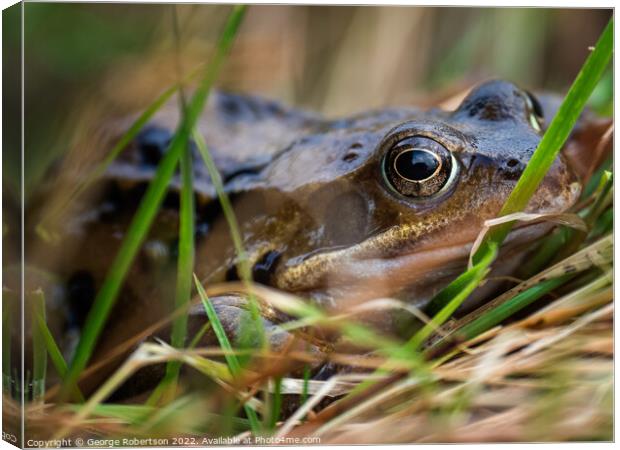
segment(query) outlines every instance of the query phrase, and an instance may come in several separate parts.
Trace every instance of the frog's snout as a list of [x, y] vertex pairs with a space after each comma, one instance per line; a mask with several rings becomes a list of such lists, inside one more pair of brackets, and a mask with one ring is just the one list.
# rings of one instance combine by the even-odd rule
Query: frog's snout
[[561, 154], [553, 163], [530, 202], [527, 211], [539, 213], [560, 213], [568, 210], [577, 203], [582, 190], [582, 185], [578, 178], [572, 169], [567, 163], [564, 157]]

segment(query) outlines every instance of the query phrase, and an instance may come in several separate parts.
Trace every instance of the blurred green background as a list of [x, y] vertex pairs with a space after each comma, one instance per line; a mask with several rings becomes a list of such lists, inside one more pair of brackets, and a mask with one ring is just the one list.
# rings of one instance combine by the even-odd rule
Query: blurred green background
[[[383, 7], [255, 6], [250, 7], [218, 86], [228, 89], [260, 94], [331, 116], [336, 116], [388, 105], [413, 104], [429, 105], [489, 77], [503, 77], [532, 90], [545, 89], [565, 92], [613, 12], [609, 9], [554, 9]], [[109, 119], [134, 113], [149, 104], [162, 90], [208, 58], [230, 7], [222, 5], [69, 4], [25, 3], [25, 48], [26, 184], [28, 193], [37, 186], [48, 164]], [[11, 163], [4, 171], [5, 186], [17, 169]], [[18, 51], [19, 42], [5, 42], [4, 51]], [[609, 73], [604, 89], [610, 91], [613, 79]], [[17, 101], [19, 92], [4, 93]], [[599, 98], [611, 98], [608, 91]]]

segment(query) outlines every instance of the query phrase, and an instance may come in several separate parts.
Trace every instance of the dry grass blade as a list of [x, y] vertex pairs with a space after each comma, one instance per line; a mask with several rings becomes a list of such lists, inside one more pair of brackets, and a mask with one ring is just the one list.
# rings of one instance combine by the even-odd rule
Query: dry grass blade
[[[292, 394], [301, 395], [304, 390], [307, 390], [308, 395], [317, 395], [322, 392], [326, 384], [331, 382], [336, 377], [332, 377], [328, 381], [312, 380], [307, 380], [307, 387], [305, 386], [306, 380], [301, 379], [285, 378], [282, 379], [281, 392], [283, 394]], [[343, 378], [337, 378], [333, 388], [330, 389], [323, 395], [329, 397], [337, 397], [347, 393], [356, 386], [355, 380], [358, 380], [359, 376], [350, 376]], [[274, 392], [271, 388], [270, 392]]]
[[565, 213], [560, 214], [554, 213], [536, 214], [530, 213], [519, 212], [492, 219], [486, 220], [483, 227], [473, 244], [470, 253], [468, 265], [469, 270], [473, 267], [473, 257], [477, 252], [485, 237], [492, 227], [503, 224], [517, 222], [533, 223], [542, 222], [551, 222], [556, 224], [568, 226], [585, 232], [588, 228], [584, 220], [580, 218], [577, 214]]
[[330, 395], [340, 395], [335, 392], [345, 393], [337, 388], [340, 383], [351, 381], [360, 381], [366, 379], [367, 377], [363, 375], [342, 375], [340, 376], [334, 376], [322, 384], [320, 388], [314, 394], [311, 399], [308, 400], [299, 408], [295, 412], [280, 428], [275, 436], [279, 437], [286, 436], [300, 421], [305, 416], [315, 407], [319, 404], [322, 399]]
[[613, 255], [613, 239], [612, 235], [608, 235], [562, 261], [543, 271], [506, 292], [459, 320], [446, 325], [443, 332], [450, 332], [454, 330], [462, 328], [471, 323], [478, 318], [483, 316], [491, 310], [544, 281], [560, 277], [568, 273], [576, 273], [581, 272], [594, 266], [605, 268], [611, 263]]
[[313, 434], [317, 436], [322, 436], [335, 428], [361, 414], [374, 408], [383, 401], [393, 398], [404, 393], [404, 392], [414, 388], [420, 384], [419, 380], [413, 379], [406, 379], [396, 383], [376, 395], [371, 397], [344, 413], [333, 419], [319, 428]]
[[578, 319], [575, 323], [556, 334], [545, 339], [539, 341], [529, 347], [522, 353], [525, 355], [530, 355], [540, 350], [560, 341], [583, 327], [593, 321], [595, 321], [603, 317], [608, 317], [613, 310], [613, 304], [610, 304], [585, 316]]
[[145, 365], [166, 361], [166, 357], [161, 355], [153, 354], [150, 351], [150, 344], [145, 344], [137, 349], [127, 361], [97, 390], [71, 419], [71, 420], [54, 435], [54, 439], [62, 439], [69, 434], [69, 432], [93, 412], [96, 407], [104, 401], [107, 397], [136, 371]]
[[227, 366], [218, 362], [199, 357], [188, 352], [174, 348], [164, 343], [155, 344], [151, 343], [143, 343], [109, 379], [99, 388], [67, 423], [55, 434], [54, 439], [61, 439], [69, 434], [72, 429], [79, 425], [99, 407], [117, 388], [140, 368], [150, 365], [172, 361], [182, 362], [196, 369], [212, 379], [224, 389], [236, 395], [241, 399], [251, 408], [261, 410], [262, 403], [254, 398], [247, 399], [245, 393], [238, 391], [231, 386], [232, 378]]
[[578, 289], [555, 301], [551, 304], [518, 323], [523, 327], [549, 325], [554, 325], [573, 318], [583, 312], [606, 303], [612, 300], [613, 292], [611, 286], [613, 279], [613, 274], [610, 269], [600, 277], [588, 284]]

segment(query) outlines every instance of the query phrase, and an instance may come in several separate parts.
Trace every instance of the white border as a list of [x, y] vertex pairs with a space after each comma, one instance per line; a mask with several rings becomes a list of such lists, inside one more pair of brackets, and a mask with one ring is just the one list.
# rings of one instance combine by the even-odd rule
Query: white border
[[[507, 0], [500, 3], [475, 1], [468, 2], [451, 0], [431, 1], [378, 1], [372, 2], [360, 0], [353, 1], [341, 0], [334, 2], [320, 0], [310, 1], [277, 1], [263, 2], [252, 0], [246, 0], [245, 4], [293, 4], [306, 5], [310, 4], [323, 5], [369, 5], [440, 6], [481, 7], [540, 7], [563, 8], [615, 8], [615, 2], [602, 0], [591, 0], [587, 2], [574, 0], [554, 1], [547, 0], [533, 1], [522, 1]], [[555, 450], [566, 449], [587, 449], [616, 448], [613, 443], [559, 443], [557, 444], [457, 444], [463, 448], [477, 448], [481, 446], [489, 448], [494, 448], [518, 450], [544, 447]], [[101, 3], [197, 3], [234, 4], [239, 2], [226, 0], [218, 1], [198, 1], [192, 2], [177, 0], [162, 2], [143, 0], [126, 1], [118, 0], [109, 0]], [[618, 436], [618, 389], [615, 385], [614, 394], [614, 436]], [[402, 449], [411, 449], [412, 445], [373, 446], [377, 448]], [[17, 3], [13, 0], [0, 0], [0, 6], [4, 9]], [[454, 445], [436, 444], [427, 444], [439, 449], [451, 449]], [[614, 58], [614, 93], [616, 88], [616, 75], [618, 71], [618, 61]], [[0, 449], [12, 449], [16, 448], [5, 442], [0, 440]], [[614, 157], [614, 172], [619, 174], [620, 162]], [[620, 218], [620, 214], [616, 208], [614, 216], [615, 224]], [[614, 48], [617, 48], [617, 31], [614, 29]], [[614, 261], [618, 257], [620, 251], [614, 246]], [[618, 113], [618, 102], [614, 103], [614, 118]], [[614, 282], [614, 296], [618, 294], [620, 288]], [[618, 369], [618, 358], [614, 359], [614, 369], [616, 374]], [[353, 449], [360, 446], [338, 446], [343, 449]], [[23, 192], [23, 151], [22, 147], [22, 194]], [[73, 1], [69, 0], [65, 3], [83, 3], [83, 1]], [[300, 447], [278, 447], [284, 449], [297, 449]], [[22, 116], [22, 143], [24, 138], [23, 121]], [[617, 145], [617, 136], [614, 136], [614, 145]], [[238, 449], [240, 447], [217, 447]], [[31, 2], [40, 2], [40, 0], [27, 0]], [[23, 113], [23, 95], [22, 91], [22, 115]], [[0, 129], [0, 143], [3, 134]], [[325, 448], [320, 445], [311, 448]], [[614, 185], [614, 196], [616, 192], [616, 185]], [[0, 36], [2, 35], [0, 20]], [[616, 273], [614, 266], [614, 281]], [[22, 208], [22, 222], [23, 220], [23, 206]], [[614, 324], [614, 338], [615, 336], [615, 322]]]

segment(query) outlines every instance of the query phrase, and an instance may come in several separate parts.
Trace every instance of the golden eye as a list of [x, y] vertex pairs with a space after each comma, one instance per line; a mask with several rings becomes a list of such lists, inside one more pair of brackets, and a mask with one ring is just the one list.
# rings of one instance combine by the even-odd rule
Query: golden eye
[[432, 139], [418, 136], [414, 136], [399, 141], [388, 150], [383, 162], [383, 169], [384, 177], [392, 188], [401, 194], [410, 197], [429, 197], [440, 191], [447, 184], [453, 169], [452, 155], [445, 147]]

